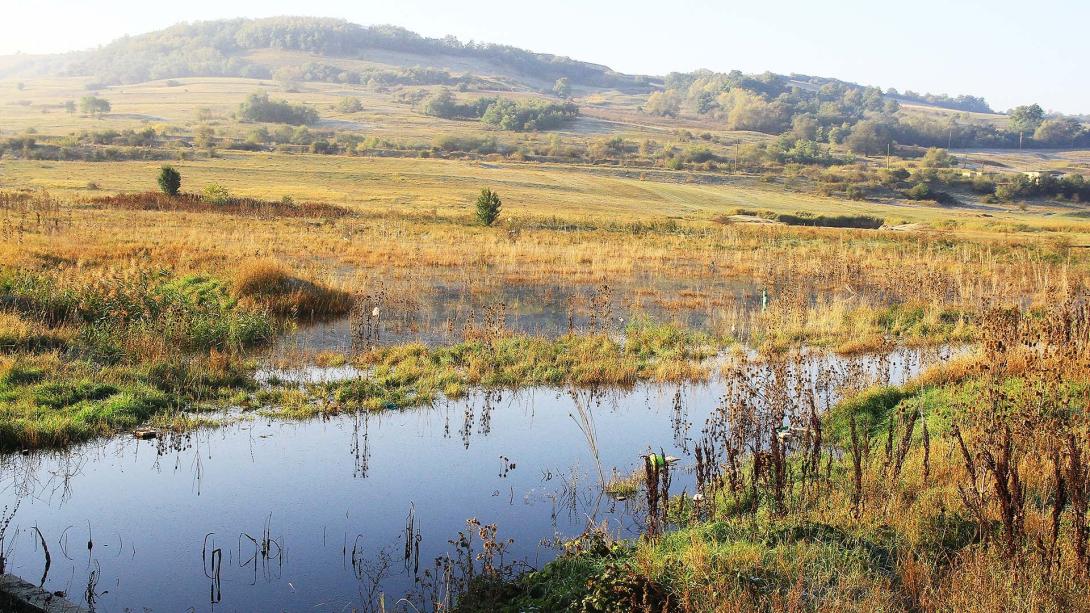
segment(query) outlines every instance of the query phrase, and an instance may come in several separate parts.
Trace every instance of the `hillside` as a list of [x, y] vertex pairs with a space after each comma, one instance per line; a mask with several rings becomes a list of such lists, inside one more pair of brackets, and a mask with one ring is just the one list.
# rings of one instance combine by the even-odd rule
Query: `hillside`
[[[844, 153], [867, 156], [892, 152], [905, 157], [919, 157], [926, 148], [974, 149], [1075, 148], [1090, 146], [1090, 133], [1078, 118], [1045, 115], [1037, 105], [1018, 107], [1029, 113], [1019, 126], [1007, 115], [996, 114], [984, 99], [967, 95], [926, 94], [873, 87], [817, 75], [697, 71], [656, 76], [622, 74], [602, 65], [501, 45], [460, 41], [452, 37], [428, 38], [396, 26], [363, 26], [332, 18], [279, 17], [183, 23], [163, 30], [119, 39], [97, 49], [57, 55], [0, 57], [0, 77], [13, 87], [8, 101], [10, 115], [0, 129], [55, 130], [58, 121], [39, 122], [42, 113], [73, 106], [90, 91], [115, 105], [112, 121], [139, 121], [227, 118], [249, 93], [276, 88], [294, 103], [336, 105], [341, 97], [357, 97], [367, 109], [390, 108], [392, 113], [365, 124], [312, 109], [315, 120], [322, 128], [379, 134], [412, 125], [421, 128], [421, 141], [450, 132], [465, 133], [468, 120], [484, 120], [487, 108], [506, 109], [507, 122], [494, 117], [488, 131], [544, 132], [568, 125], [577, 133], [645, 140], [671, 130], [701, 133], [710, 149], [693, 148], [689, 156], [698, 163], [738, 161], [739, 152], [725, 149], [759, 135], [780, 136], [777, 142], [749, 157], [760, 161], [825, 165], [850, 159]], [[183, 90], [163, 90], [193, 79], [229, 79], [229, 95], [194, 95], [207, 85], [188, 82]], [[547, 105], [578, 105], [561, 111], [562, 121], [515, 120], [517, 113], [555, 113]], [[471, 150], [498, 151], [492, 135], [481, 148], [475, 140]], [[134, 89], [154, 97], [139, 99], [139, 109], [132, 106]], [[624, 158], [626, 146], [599, 143]], [[268, 146], [272, 142], [264, 136], [255, 142]], [[718, 131], [731, 134], [711, 140]], [[38, 81], [28, 90], [24, 81]]]
[[261, 19], [240, 19], [179, 24], [163, 30], [119, 39], [97, 49], [63, 55], [0, 61], [0, 77], [24, 74], [59, 74], [89, 76], [102, 86], [137, 83], [159, 79], [198, 76], [221, 76], [271, 78], [277, 67], [251, 52], [268, 49], [303, 52], [327, 58], [376, 61], [406, 67], [423, 66], [462, 71], [483, 71], [552, 84], [557, 78], [567, 78], [574, 84], [594, 87], [648, 89], [651, 81], [646, 77], [620, 74], [604, 66], [543, 53], [536, 53], [508, 46], [483, 43], [464, 43], [452, 37], [428, 38], [396, 26], [362, 26], [341, 20], [321, 18], [282, 17]]
[[[323, 66], [343, 69], [314, 80], [335, 80], [353, 70], [365, 78], [373, 71], [392, 66], [404, 68], [430, 68], [458, 75], [475, 74], [500, 77], [537, 89], [550, 88], [556, 79], [565, 78], [574, 86], [648, 92], [663, 87], [663, 78], [619, 73], [603, 65], [502, 45], [460, 41], [454, 37], [428, 38], [399, 27], [387, 25], [364, 26], [337, 19], [305, 17], [280, 17], [181, 23], [163, 30], [121, 38], [97, 49], [54, 55], [0, 56], [0, 79], [27, 76], [91, 76], [94, 85], [108, 86], [184, 77], [226, 77], [273, 78], [285, 65], [324, 62]], [[970, 96], [923, 95], [891, 89], [882, 94], [893, 100], [956, 110], [989, 113], [993, 112], [984, 99]], [[793, 88], [815, 92], [823, 86], [861, 88], [857, 84], [826, 77], [794, 74], [773, 76]], [[416, 84], [441, 84], [448, 79], [434, 73]], [[361, 62], [369, 67], [359, 71]]]

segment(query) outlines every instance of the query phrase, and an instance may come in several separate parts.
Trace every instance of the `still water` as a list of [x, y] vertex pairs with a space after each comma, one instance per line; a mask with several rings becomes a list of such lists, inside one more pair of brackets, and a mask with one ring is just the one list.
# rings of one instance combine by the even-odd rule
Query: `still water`
[[[626, 390], [531, 389], [518, 392], [479, 392], [465, 399], [415, 410], [355, 414], [291, 423], [249, 413], [220, 427], [142, 442], [128, 435], [56, 452], [8, 456], [0, 460], [0, 505], [11, 520], [2, 537], [8, 571], [102, 611], [335, 611], [398, 610], [428, 609], [419, 595], [436, 558], [454, 552], [452, 543], [470, 518], [497, 525], [499, 539], [514, 539], [503, 560], [538, 568], [557, 554], [555, 541], [580, 534], [590, 522], [605, 522], [617, 537], [635, 537], [643, 526], [639, 497], [620, 501], [603, 494], [599, 474], [629, 473], [642, 466], [641, 454], [652, 448], [680, 458], [672, 493], [693, 492], [691, 445], [725, 393], [725, 381], [718, 377], [699, 385], [642, 385]], [[955, 351], [901, 349], [887, 356], [843, 358], [814, 354], [799, 371], [800, 379], [823, 377], [819, 401], [823, 407], [837, 400], [837, 385], [828, 385], [829, 377], [898, 384]]]

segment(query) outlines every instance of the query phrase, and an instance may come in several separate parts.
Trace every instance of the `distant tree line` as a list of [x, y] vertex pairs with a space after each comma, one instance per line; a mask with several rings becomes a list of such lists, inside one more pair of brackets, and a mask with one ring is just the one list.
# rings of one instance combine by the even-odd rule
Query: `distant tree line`
[[[1036, 105], [1013, 109], [1007, 127], [953, 115], [937, 118], [903, 112], [898, 102], [877, 87], [866, 87], [830, 79], [789, 77], [770, 73], [747, 75], [740, 72], [721, 73], [698, 71], [691, 73], [672, 73], [665, 78], [665, 89], [649, 95], [644, 111], [652, 114], [675, 117], [682, 114], [706, 116], [723, 121], [727, 129], [789, 135], [798, 140], [845, 145], [854, 152], [867, 155], [880, 153], [895, 145], [948, 148], [1041, 146], [1046, 147], [1075, 147], [1090, 144], [1090, 132], [1075, 118], [1059, 116], [1049, 117]], [[989, 110], [983, 100], [967, 96], [952, 97], [929, 95], [924, 97], [908, 92], [918, 98], [925, 98], [980, 111]]]
[[487, 125], [503, 130], [518, 131], [540, 131], [557, 129], [579, 116], [578, 106], [571, 102], [556, 102], [538, 99], [526, 100], [515, 100], [492, 97], [482, 97], [466, 102], [459, 102], [450, 90], [443, 88], [428, 99], [424, 106], [424, 113], [446, 119], [478, 119]]
[[1066, 199], [1077, 202], [1090, 202], [1090, 183], [1082, 175], [1070, 174], [1060, 177], [1045, 175], [1038, 177], [1031, 177], [1024, 174], [1014, 175], [1011, 180], [995, 187], [995, 194], [998, 199], [1004, 201], [1022, 200], [1039, 197]]
[[893, 88], [886, 90], [886, 96], [907, 101], [921, 103], [942, 108], [969, 112], [988, 113], [994, 112], [984, 98], [967, 95], [960, 95], [956, 97], [952, 97], [945, 94], [921, 94], [908, 90], [902, 93]]
[[448, 71], [429, 67], [415, 67], [397, 70], [372, 69], [360, 72], [325, 63], [313, 62], [299, 66], [286, 66], [276, 70], [273, 74], [273, 78], [287, 82], [321, 82], [351, 84], [364, 84], [374, 86], [413, 85], [458, 85], [462, 83], [470, 84], [475, 80], [471, 77], [459, 77], [451, 75]]

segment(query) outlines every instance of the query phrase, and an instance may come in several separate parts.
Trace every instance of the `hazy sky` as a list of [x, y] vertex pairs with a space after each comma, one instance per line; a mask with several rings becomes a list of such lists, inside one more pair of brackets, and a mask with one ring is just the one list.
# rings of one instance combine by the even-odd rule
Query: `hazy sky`
[[260, 0], [188, 0], [171, 4], [138, 0], [0, 0], [0, 54], [50, 52], [95, 47], [121, 35], [142, 33], [178, 22], [243, 16], [304, 15], [337, 17], [363, 24], [396, 24], [429, 36], [454, 35], [462, 39], [504, 43], [604, 64], [623, 72], [655, 74], [696, 69], [790, 72], [813, 74], [903, 90], [984, 96], [998, 110], [1033, 101], [1057, 111], [1090, 113], [1090, 35], [1090, 3], [1085, 0], [915, 0], [907, 3], [878, 0], [762, 0], [741, 2], [705, 0], [562, 0], [493, 2], [481, 0]]

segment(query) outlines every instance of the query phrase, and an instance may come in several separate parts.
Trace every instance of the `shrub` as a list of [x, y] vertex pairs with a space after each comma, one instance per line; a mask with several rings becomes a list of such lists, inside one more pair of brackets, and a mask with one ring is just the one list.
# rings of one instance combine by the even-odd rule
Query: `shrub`
[[934, 190], [927, 184], [921, 182], [904, 192], [905, 196], [910, 199], [919, 201], [928, 200], [936, 202], [940, 204], [956, 204], [957, 200], [952, 196], [945, 192]]
[[530, 131], [549, 130], [559, 128], [565, 123], [574, 120], [579, 114], [577, 105], [569, 102], [556, 103], [540, 100], [518, 101], [499, 99], [488, 106], [481, 118], [483, 123], [503, 130], [522, 131]]
[[240, 106], [238, 117], [245, 121], [252, 121], [282, 123], [293, 125], [308, 125], [318, 122], [318, 114], [313, 108], [302, 104], [292, 104], [285, 100], [271, 100], [266, 92], [253, 93]]
[[337, 104], [337, 110], [344, 113], [356, 113], [362, 111], [363, 107], [359, 98], [353, 97], [342, 97]]
[[499, 147], [495, 138], [485, 138], [468, 135], [442, 135], [434, 137], [433, 146], [440, 150], [450, 152], [475, 152], [483, 154], [495, 153]]
[[924, 183], [918, 183], [904, 193], [909, 198], [915, 200], [926, 200], [931, 198], [932, 192], [929, 186]]
[[929, 168], [948, 168], [958, 164], [957, 158], [950, 154], [947, 150], [934, 147], [928, 149], [920, 161], [922, 165]]
[[181, 175], [177, 170], [170, 166], [165, 166], [161, 168], [158, 178], [158, 184], [162, 192], [170, 196], [176, 196], [179, 192], [181, 184]]
[[499, 216], [502, 203], [497, 194], [488, 188], [484, 188], [481, 192], [476, 201], [476, 215], [478, 220], [485, 226], [492, 226]]
[[223, 186], [217, 183], [213, 183], [206, 186], [203, 193], [202, 199], [211, 204], [220, 205], [224, 205], [230, 203], [230, 195], [227, 189]]
[[994, 181], [984, 176], [975, 176], [971, 185], [971, 189], [976, 193], [984, 195], [990, 194], [994, 194], [996, 190], [996, 185]]
[[866, 200], [866, 193], [864, 189], [855, 185], [851, 185], [846, 188], [845, 193], [846, 197], [852, 200]]

